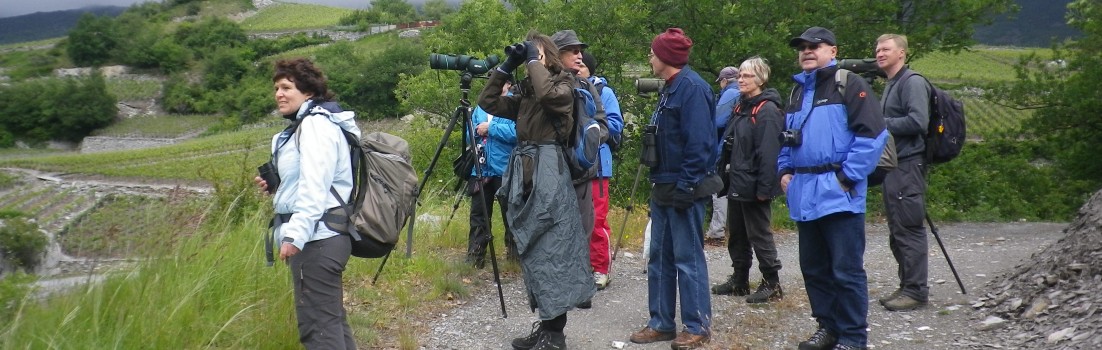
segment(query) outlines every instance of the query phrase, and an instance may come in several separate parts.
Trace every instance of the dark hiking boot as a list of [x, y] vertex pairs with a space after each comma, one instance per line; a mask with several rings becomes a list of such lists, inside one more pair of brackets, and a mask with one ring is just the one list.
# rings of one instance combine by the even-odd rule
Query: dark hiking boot
[[835, 335], [831, 334], [826, 328], [820, 328], [807, 340], [799, 343], [798, 350], [831, 350], [836, 343], [837, 339]]
[[579, 304], [575, 306], [580, 309], [591, 309], [592, 307], [592, 299], [588, 299]]
[[837, 344], [831, 349], [834, 350], [867, 350], [867, 347], [860, 347], [848, 345], [838, 344]]
[[921, 308], [927, 305], [927, 301], [920, 301], [905, 295], [900, 295], [899, 297], [889, 300], [882, 305], [889, 311], [908, 311]]
[[723, 284], [716, 285], [711, 288], [712, 293], [716, 295], [723, 295], [746, 296], [750, 294], [749, 284], [747, 274], [742, 274], [736, 273], [729, 276], [729, 278]]
[[762, 281], [755, 292], [746, 298], [746, 303], [763, 303], [771, 301], [777, 301], [783, 299], [783, 290], [778, 282], [774, 282]]
[[671, 349], [676, 350], [682, 350], [697, 349], [710, 341], [710, 335], [708, 334], [698, 335], [690, 333], [686, 331], [682, 331], [678, 335], [671, 343]]
[[516, 350], [528, 350], [534, 348], [537, 344], [540, 338], [545, 331], [543, 329], [540, 321], [533, 322], [531, 333], [523, 337], [514, 338], [511, 343], [512, 347]]
[[465, 264], [470, 265], [475, 268], [479, 269], [483, 269], [485, 266], [485, 257], [483, 256], [471, 255], [467, 255], [465, 260]]
[[645, 344], [663, 341], [669, 341], [676, 338], [676, 332], [661, 332], [653, 329], [648, 326], [634, 333], [630, 337], [630, 341], [639, 344]]
[[552, 331], [544, 331], [541, 335], [532, 350], [566, 350], [566, 338], [564, 333]]
[[902, 288], [898, 288], [888, 295], [878, 299], [878, 300], [881, 305], [885, 305], [888, 302], [892, 300], [897, 298], [902, 295]]

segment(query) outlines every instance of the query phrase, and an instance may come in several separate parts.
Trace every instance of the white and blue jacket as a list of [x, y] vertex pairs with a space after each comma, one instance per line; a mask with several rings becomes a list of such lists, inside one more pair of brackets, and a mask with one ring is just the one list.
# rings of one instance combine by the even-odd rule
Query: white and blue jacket
[[342, 132], [342, 127], [360, 138], [360, 131], [354, 121], [354, 112], [340, 110], [335, 103], [324, 103], [325, 107], [313, 106], [312, 100], [308, 100], [301, 106], [295, 119], [303, 119], [295, 132], [285, 131], [275, 135], [272, 140], [272, 149], [281, 181], [272, 201], [276, 214], [292, 214], [289, 221], [281, 224], [274, 234], [277, 246], [285, 237], [292, 239], [291, 243], [301, 250], [307, 242], [329, 238], [341, 234], [327, 228], [325, 224], [319, 222], [326, 210], [341, 205], [329, 190], [331, 186], [343, 196], [345, 203], [349, 202], [353, 181], [348, 142]]
[[[594, 76], [589, 78], [590, 83], [597, 87], [601, 88], [599, 94], [604, 107], [609, 134], [609, 139], [620, 138], [623, 130], [624, 123], [617, 97], [613, 89], [607, 85], [607, 81], [603, 78]], [[600, 167], [598, 177], [609, 178], [613, 176], [612, 152], [608, 144], [602, 144], [600, 148]]]
[[[471, 116], [471, 127], [474, 127], [490, 119], [488, 128], [487, 137], [477, 136], [475, 141], [482, 144], [483, 156], [488, 164], [483, 164], [482, 171], [482, 177], [499, 177], [503, 176], [510, 154], [517, 143], [515, 121], [505, 118], [488, 118], [488, 113], [481, 108], [477, 106]], [[478, 177], [478, 169], [472, 169], [472, 177]], [[473, 135], [473, 132], [469, 132], [464, 136]]]

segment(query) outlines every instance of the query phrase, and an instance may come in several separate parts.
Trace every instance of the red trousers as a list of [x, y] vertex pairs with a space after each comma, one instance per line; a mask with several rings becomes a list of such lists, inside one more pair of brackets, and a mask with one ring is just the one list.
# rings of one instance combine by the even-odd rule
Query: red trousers
[[595, 219], [590, 241], [590, 260], [593, 271], [605, 274], [609, 274], [611, 253], [610, 236], [610, 226], [607, 219], [609, 204], [608, 178], [599, 178], [591, 180]]

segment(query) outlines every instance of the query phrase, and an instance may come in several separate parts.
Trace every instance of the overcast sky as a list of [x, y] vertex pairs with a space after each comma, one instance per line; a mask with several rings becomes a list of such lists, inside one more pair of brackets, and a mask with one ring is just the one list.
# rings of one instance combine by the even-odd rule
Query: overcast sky
[[[150, 0], [3, 0], [4, 5], [0, 5], [0, 17], [6, 17], [15, 16], [37, 12], [43, 12], [74, 9], [97, 5], [128, 6], [138, 3], [147, 2]], [[311, 3], [350, 8], [365, 8], [370, 2], [370, 0], [291, 0], [285, 2], [307, 3]], [[408, 1], [412, 4], [420, 3], [420, 1]]]

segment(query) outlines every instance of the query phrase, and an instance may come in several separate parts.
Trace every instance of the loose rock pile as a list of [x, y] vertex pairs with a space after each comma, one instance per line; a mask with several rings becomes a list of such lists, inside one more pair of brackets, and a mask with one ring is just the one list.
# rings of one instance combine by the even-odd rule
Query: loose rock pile
[[1098, 191], [1081, 209], [1076, 218], [1065, 231], [1066, 236], [1006, 274], [995, 279], [987, 285], [987, 293], [973, 302], [972, 306], [976, 311], [978, 336], [959, 341], [959, 345], [981, 348], [1102, 349], [1102, 285], [1102, 191]]

